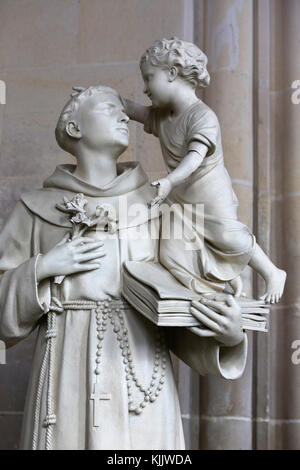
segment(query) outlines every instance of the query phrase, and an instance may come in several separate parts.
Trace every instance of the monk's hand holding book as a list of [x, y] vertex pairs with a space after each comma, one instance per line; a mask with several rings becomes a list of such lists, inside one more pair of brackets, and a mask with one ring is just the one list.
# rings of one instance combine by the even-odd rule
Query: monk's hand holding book
[[199, 321], [201, 325], [200, 327], [190, 327], [189, 330], [201, 337], [211, 337], [218, 341], [225, 346], [234, 346], [238, 344], [243, 340], [242, 319], [241, 308], [233, 297], [228, 297], [223, 305], [222, 303], [212, 300], [203, 298], [199, 301], [192, 300], [191, 304], [190, 311]]

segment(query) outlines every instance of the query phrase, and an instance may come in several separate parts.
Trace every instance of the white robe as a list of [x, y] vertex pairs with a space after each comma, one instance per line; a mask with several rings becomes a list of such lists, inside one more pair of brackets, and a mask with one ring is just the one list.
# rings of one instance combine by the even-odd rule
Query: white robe
[[[240, 377], [244, 370], [247, 352], [247, 339], [234, 348], [223, 348], [213, 339], [201, 339], [183, 328], [164, 328], [162, 334], [166, 339], [165, 358], [165, 380], [155, 402], [148, 402], [139, 415], [129, 411], [126, 373], [119, 341], [109, 319], [102, 344], [100, 391], [110, 394], [110, 400], [101, 400], [97, 410], [99, 426], [94, 427], [93, 412], [94, 402], [91, 398], [95, 381], [95, 363], [98, 340], [97, 336], [95, 310], [65, 309], [56, 315], [56, 326], [57, 334], [55, 338], [52, 401], [56, 422], [52, 427], [51, 449], [184, 449], [184, 440], [177, 392], [169, 353], [170, 349], [201, 374], [213, 374], [232, 379]], [[47, 371], [44, 380], [39, 380], [46, 346], [47, 317], [54, 285], [47, 279], [38, 284], [36, 280], [36, 265], [39, 254], [45, 253], [60, 241], [71, 228], [67, 215], [58, 211], [55, 206], [65, 196], [70, 199], [77, 193], [84, 192], [92, 213], [97, 204], [110, 203], [117, 208], [120, 198], [128, 197], [129, 201], [147, 202], [153, 195], [144, 173], [137, 163], [118, 165], [119, 176], [109, 185], [102, 189], [93, 187], [73, 176], [73, 166], [63, 165], [57, 168], [53, 176], [46, 181], [45, 188], [23, 195], [7, 222], [0, 236], [0, 337], [9, 347], [29, 335], [35, 328], [39, 328], [26, 402], [23, 426], [21, 449], [32, 449], [35, 431], [36, 449], [46, 449], [46, 429], [43, 424], [47, 411], [46, 407], [48, 386]], [[99, 269], [66, 277], [58, 292], [60, 302], [84, 300], [91, 301], [102, 301], [108, 296], [120, 303], [121, 295], [121, 275], [122, 263], [126, 260], [157, 260], [158, 240], [149, 238], [138, 240], [134, 239], [135, 222], [129, 219], [127, 225], [119, 229], [113, 237], [104, 241], [106, 255]], [[147, 388], [152, 378], [155, 355], [156, 339], [158, 328], [125, 303], [124, 321], [128, 331], [128, 339], [138, 380]], [[137, 388], [133, 388], [133, 400], [138, 403], [142, 401], [143, 396]], [[91, 231], [86, 234], [95, 238], [103, 237], [103, 232]], [[38, 383], [40, 384], [40, 406], [37, 402]], [[140, 223], [148, 230], [149, 220]], [[159, 231], [159, 219], [155, 219], [155, 227]]]

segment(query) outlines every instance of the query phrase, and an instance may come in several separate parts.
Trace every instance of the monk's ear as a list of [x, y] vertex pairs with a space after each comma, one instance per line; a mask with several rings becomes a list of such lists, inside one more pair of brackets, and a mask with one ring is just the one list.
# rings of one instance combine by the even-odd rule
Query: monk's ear
[[66, 126], [66, 131], [69, 136], [76, 139], [80, 139], [82, 136], [81, 131], [78, 124], [74, 121], [69, 121]]

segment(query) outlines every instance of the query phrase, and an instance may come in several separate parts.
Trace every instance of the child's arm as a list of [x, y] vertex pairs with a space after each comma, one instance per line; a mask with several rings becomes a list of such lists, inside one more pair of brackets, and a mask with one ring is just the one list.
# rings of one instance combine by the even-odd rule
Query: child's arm
[[177, 168], [172, 171], [167, 177], [170, 181], [173, 187], [174, 187], [186, 181], [200, 166], [208, 151], [208, 147], [204, 144], [199, 144], [198, 151], [189, 151]]
[[192, 175], [200, 166], [208, 151], [208, 146], [199, 143], [197, 151], [189, 151], [183, 159], [176, 169], [175, 169], [166, 177], [151, 183], [153, 186], [157, 186], [157, 195], [149, 204], [150, 207], [156, 204], [161, 204], [163, 201], [169, 194], [173, 188], [188, 180]]
[[149, 114], [151, 107], [152, 106], [146, 106], [138, 104], [130, 100], [123, 98], [122, 97], [122, 101], [124, 105], [125, 111], [129, 118], [144, 124]]

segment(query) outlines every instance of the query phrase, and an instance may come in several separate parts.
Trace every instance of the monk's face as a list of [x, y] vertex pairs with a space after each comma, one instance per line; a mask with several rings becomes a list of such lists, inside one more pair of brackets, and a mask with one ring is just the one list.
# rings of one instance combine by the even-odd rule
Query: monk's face
[[119, 98], [113, 94], [99, 93], [95, 92], [92, 96], [88, 97], [81, 105], [78, 111], [78, 117], [81, 133], [81, 142], [89, 149], [99, 151], [118, 156], [128, 147], [129, 143], [128, 116], [125, 114], [123, 106]]

